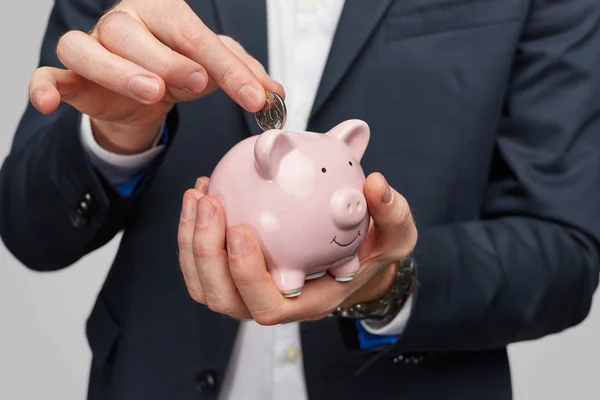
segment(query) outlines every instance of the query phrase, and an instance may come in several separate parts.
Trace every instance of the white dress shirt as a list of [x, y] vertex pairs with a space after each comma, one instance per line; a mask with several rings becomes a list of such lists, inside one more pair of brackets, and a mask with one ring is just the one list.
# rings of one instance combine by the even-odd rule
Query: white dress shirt
[[[287, 120], [285, 128], [292, 131], [304, 131], [312, 105], [345, 0], [267, 0], [267, 8], [269, 67], [270, 76], [282, 84], [286, 91]], [[299, 325], [295, 323], [265, 327], [250, 321], [241, 323], [220, 400], [307, 400], [303, 369]], [[160, 153], [164, 146], [155, 144], [150, 150], [136, 155], [119, 155], [108, 152], [98, 145], [93, 136], [88, 117], [83, 115], [81, 129], [82, 143], [98, 170], [114, 185], [119, 185], [132, 179]], [[366, 330], [373, 334], [394, 335], [401, 333], [409, 316], [411, 306], [410, 299], [400, 314], [388, 324], [362, 323]]]

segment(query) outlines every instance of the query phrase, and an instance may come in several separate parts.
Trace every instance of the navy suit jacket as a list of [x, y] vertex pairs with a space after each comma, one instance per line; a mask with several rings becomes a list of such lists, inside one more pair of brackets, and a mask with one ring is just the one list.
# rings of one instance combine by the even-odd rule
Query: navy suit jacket
[[[512, 395], [506, 345], [559, 332], [580, 323], [588, 313], [598, 281], [600, 229], [600, 2], [593, 0], [347, 0], [310, 117], [308, 130], [324, 132], [345, 119], [361, 118], [371, 126], [372, 138], [362, 163], [366, 173], [379, 171], [407, 198], [417, 222], [419, 238], [415, 254], [418, 284], [411, 319], [396, 343], [364, 351], [357, 344], [354, 324], [335, 319], [300, 324], [308, 394], [311, 400], [418, 399], [510, 399]], [[132, 400], [205, 399], [217, 397], [239, 324], [194, 302], [187, 293], [177, 261], [177, 231], [182, 195], [200, 175], [209, 175], [220, 158], [240, 139], [261, 132], [251, 116], [220, 91], [200, 100], [178, 105], [168, 117], [170, 137], [166, 149], [130, 196], [121, 196], [93, 169], [78, 140], [80, 114], [66, 104], [47, 117], [27, 107], [0, 175], [0, 234], [7, 247], [26, 267], [44, 272], [66, 268], [124, 231], [119, 250], [87, 323], [87, 333], [93, 356], [88, 399]], [[233, 37], [267, 67], [265, 0], [187, 1], [212, 30]], [[56, 40], [69, 29], [89, 31], [112, 0], [56, 0], [41, 50], [40, 65], [61, 66], [55, 55]], [[430, 355], [418, 363], [404, 363], [405, 355]]]

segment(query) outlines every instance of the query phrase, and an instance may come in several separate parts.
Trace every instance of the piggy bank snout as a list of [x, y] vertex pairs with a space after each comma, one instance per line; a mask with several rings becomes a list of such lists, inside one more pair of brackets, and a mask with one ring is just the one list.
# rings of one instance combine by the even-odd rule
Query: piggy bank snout
[[364, 219], [367, 213], [367, 209], [366, 200], [362, 193], [356, 189], [352, 188], [344, 188], [335, 192], [331, 203], [333, 219], [338, 228], [343, 229], [351, 229], [358, 226]]

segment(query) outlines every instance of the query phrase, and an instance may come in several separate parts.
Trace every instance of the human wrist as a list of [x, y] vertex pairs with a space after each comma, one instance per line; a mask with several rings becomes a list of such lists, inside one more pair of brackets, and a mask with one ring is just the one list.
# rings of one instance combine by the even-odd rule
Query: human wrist
[[365, 298], [362, 302], [372, 302], [377, 301], [381, 299], [391, 290], [392, 286], [395, 281], [398, 268], [397, 264], [393, 264], [388, 266], [385, 271], [381, 275], [381, 277], [373, 289], [365, 293]]
[[90, 118], [90, 123], [92, 132], [94, 139], [100, 147], [109, 152], [120, 155], [130, 155], [142, 153], [148, 150], [154, 146], [164, 124], [164, 116], [156, 120], [146, 121], [142, 123], [133, 123], [126, 124], [100, 120], [94, 118]]
[[[414, 261], [411, 256], [407, 256], [394, 264], [394, 274], [391, 286], [386, 282], [378, 286], [378, 291], [369, 292], [373, 295], [364, 297], [354, 295], [332, 312], [330, 316], [338, 316], [343, 318], [369, 320], [388, 320], [395, 317], [404, 307], [413, 293], [415, 280], [414, 269]], [[375, 300], [360, 300], [364, 298], [371, 298]]]
[[397, 268], [397, 264], [391, 264], [387, 266], [379, 273], [340, 305], [343, 307], [349, 307], [352, 305], [359, 303], [363, 303], [376, 301], [384, 297], [386, 293], [390, 290], [395, 280]]

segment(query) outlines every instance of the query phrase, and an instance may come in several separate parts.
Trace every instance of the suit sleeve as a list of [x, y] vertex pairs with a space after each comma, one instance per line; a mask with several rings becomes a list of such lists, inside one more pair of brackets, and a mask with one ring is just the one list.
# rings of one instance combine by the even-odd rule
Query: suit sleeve
[[[28, 104], [15, 134], [10, 151], [0, 170], [0, 235], [8, 250], [27, 267], [41, 271], [57, 270], [69, 266], [90, 252], [104, 245], [123, 229], [128, 212], [136, 203], [153, 177], [152, 173], [147, 173], [132, 196], [122, 197], [95, 169], [82, 145], [80, 136], [81, 114], [69, 105], [62, 103], [54, 113], [45, 116]], [[39, 65], [65, 68], [55, 56], [55, 47], [61, 35], [70, 30], [89, 31], [104, 11], [102, 0], [56, 0], [50, 16], [41, 49]], [[174, 111], [167, 119], [167, 124], [172, 124], [171, 131], [175, 131], [176, 115]], [[161, 162], [159, 157], [154, 168]]]
[[587, 317], [598, 282], [600, 230], [600, 3], [595, 0], [536, 0], [532, 4], [515, 57], [513, 73], [509, 85], [481, 220], [422, 229], [414, 255], [417, 263], [417, 287], [409, 321], [393, 350], [397, 353], [482, 350], [502, 348], [511, 343], [535, 339], [573, 327]]

